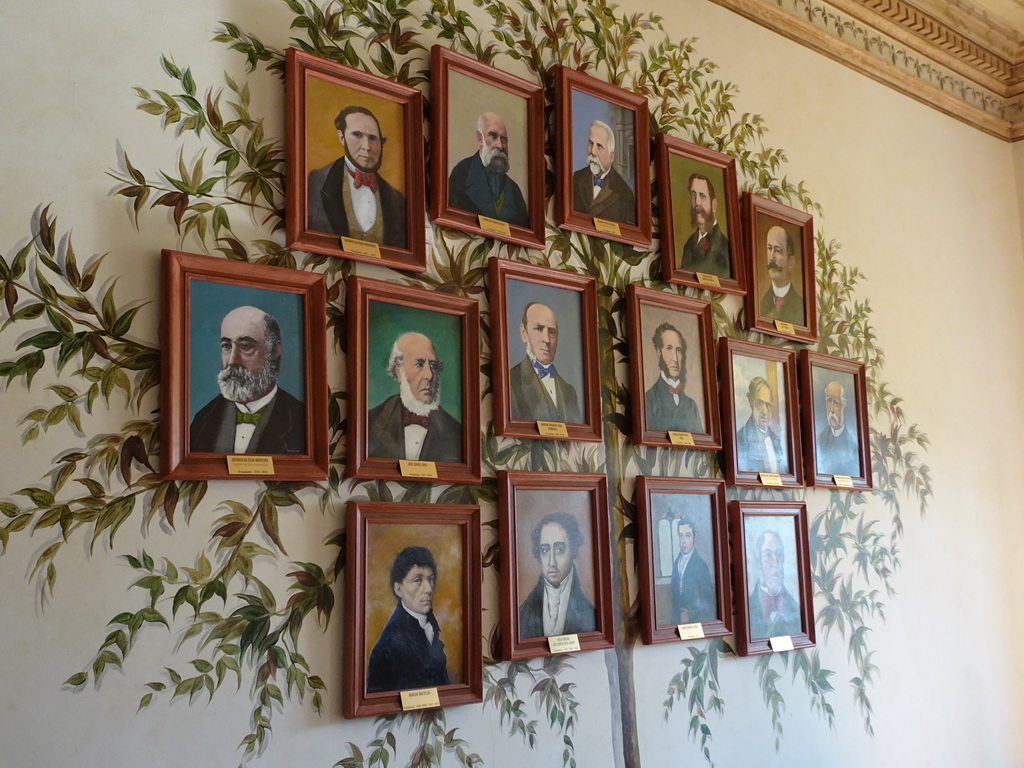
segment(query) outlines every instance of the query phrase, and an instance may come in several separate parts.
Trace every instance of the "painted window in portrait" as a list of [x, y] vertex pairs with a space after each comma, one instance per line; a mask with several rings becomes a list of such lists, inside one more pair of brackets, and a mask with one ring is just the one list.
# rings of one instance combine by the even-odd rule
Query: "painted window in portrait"
[[650, 246], [652, 229], [651, 212], [648, 106], [645, 98], [572, 69], [558, 66], [555, 70], [557, 142], [555, 223], [561, 228], [641, 247]]
[[482, 656], [480, 588], [479, 507], [469, 506], [349, 502], [348, 511], [346, 667], [349, 681], [343, 696], [346, 718], [402, 711], [401, 692], [436, 688], [441, 707], [482, 700]]
[[451, 482], [475, 483], [480, 481], [478, 344], [479, 304], [475, 300], [354, 276], [349, 281], [348, 351], [349, 355], [348, 476], [390, 479], [412, 478]]
[[722, 448], [713, 343], [711, 307], [709, 303], [665, 292], [629, 285], [627, 291], [629, 326], [631, 383], [633, 390], [633, 439], [636, 444], [711, 449]]
[[505, 659], [531, 658], [552, 653], [549, 639], [574, 635], [582, 651], [613, 646], [610, 593], [609, 548], [606, 508], [606, 481], [603, 475], [503, 471], [499, 473], [499, 494], [502, 570], [502, 648]]
[[323, 360], [325, 345], [325, 289], [322, 275], [224, 260], [172, 251], [163, 251], [162, 437], [163, 475], [168, 478], [201, 479], [265, 476], [280, 480], [323, 479], [328, 474], [325, 371], [314, 362]]
[[432, 126], [430, 215], [435, 223], [534, 249], [544, 248], [545, 222], [543, 132], [543, 88], [437, 44], [432, 49], [432, 102], [435, 118]]
[[421, 272], [425, 269], [424, 180], [422, 96], [418, 90], [294, 49], [288, 49], [286, 59], [288, 193], [286, 231], [288, 248], [376, 263], [398, 269]]

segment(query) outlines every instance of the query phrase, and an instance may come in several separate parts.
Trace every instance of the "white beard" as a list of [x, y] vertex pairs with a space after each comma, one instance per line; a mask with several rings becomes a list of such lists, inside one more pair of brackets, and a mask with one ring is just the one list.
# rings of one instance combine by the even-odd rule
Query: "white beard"
[[594, 175], [598, 177], [605, 173], [605, 169], [601, 165], [597, 157], [593, 155], [589, 155], [587, 159], [589, 168]]
[[496, 173], [503, 174], [507, 173], [509, 168], [509, 159], [507, 154], [498, 147], [485, 148], [480, 150], [480, 156], [484, 166], [489, 170]]
[[416, 398], [413, 394], [403, 370], [400, 374], [400, 396], [403, 406], [412, 413], [419, 416], [427, 417], [434, 411], [440, 407], [440, 383], [433, 399], [430, 403], [424, 403]]
[[271, 390], [277, 381], [277, 373], [271, 361], [267, 360], [261, 367], [254, 371], [248, 371], [238, 365], [230, 365], [218, 372], [218, 383], [221, 394], [226, 399], [233, 402], [246, 403], [254, 401]]

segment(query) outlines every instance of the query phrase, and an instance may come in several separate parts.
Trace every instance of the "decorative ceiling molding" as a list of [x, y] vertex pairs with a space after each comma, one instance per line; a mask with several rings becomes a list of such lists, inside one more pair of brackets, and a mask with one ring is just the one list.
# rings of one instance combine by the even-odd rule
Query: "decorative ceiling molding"
[[1015, 0], [984, 0], [994, 11], [960, 0], [918, 0], [914, 5], [897, 0], [711, 0], [720, 5], [982, 131], [1007, 141], [1024, 140], [1024, 31], [1024, 8]]

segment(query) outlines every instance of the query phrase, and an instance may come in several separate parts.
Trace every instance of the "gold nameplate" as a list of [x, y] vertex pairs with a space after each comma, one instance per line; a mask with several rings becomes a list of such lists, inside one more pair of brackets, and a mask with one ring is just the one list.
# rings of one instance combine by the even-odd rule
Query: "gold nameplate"
[[561, 437], [565, 438], [569, 437], [565, 423], [557, 422], [537, 421], [538, 430], [540, 435], [551, 437]]
[[265, 476], [274, 474], [273, 458], [269, 456], [249, 455], [226, 455], [228, 475], [249, 476]]
[[437, 688], [431, 688], [402, 691], [400, 692], [401, 704], [404, 711], [409, 711], [441, 707]]
[[851, 476], [834, 475], [834, 482], [837, 487], [848, 488], [853, 488], [853, 482]]
[[718, 276], [705, 273], [697, 272], [696, 275], [699, 284], [711, 287], [720, 288], [721, 284]]
[[795, 334], [795, 328], [794, 324], [786, 321], [776, 320], [775, 323], [776, 328], [780, 333], [791, 334]]
[[672, 445], [685, 446], [694, 446], [695, 444], [692, 434], [688, 432], [669, 431], [668, 434], [669, 440]]
[[793, 641], [790, 635], [769, 638], [769, 646], [773, 652], [782, 652], [795, 650], [794, 649]]
[[400, 470], [403, 477], [437, 479], [438, 477], [435, 462], [427, 461], [399, 460]]
[[484, 230], [507, 236], [511, 234], [508, 222], [480, 215], [478, 217], [479, 226]]
[[580, 646], [577, 634], [548, 637], [549, 649], [551, 653], [565, 653], [569, 652], [580, 651]]
[[606, 220], [595, 217], [594, 220], [594, 225], [597, 231], [600, 232], [620, 236], [621, 232], [619, 224], [616, 222]]
[[698, 622], [698, 623], [683, 624], [677, 625], [677, 631], [681, 639], [685, 640], [694, 639], [700, 639], [705, 637], [702, 624]]
[[380, 259], [381, 255], [380, 248], [378, 244], [347, 237], [341, 237], [342, 250], [348, 253], [355, 255]]
[[781, 476], [777, 473], [767, 473], [763, 472], [758, 475], [763, 486], [782, 486]]

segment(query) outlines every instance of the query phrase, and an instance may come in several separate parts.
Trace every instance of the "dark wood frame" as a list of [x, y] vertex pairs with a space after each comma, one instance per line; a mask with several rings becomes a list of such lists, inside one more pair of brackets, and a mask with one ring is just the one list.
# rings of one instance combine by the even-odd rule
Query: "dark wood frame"
[[[812, 342], [817, 340], [816, 292], [817, 286], [815, 278], [816, 264], [813, 218], [810, 214], [751, 193], [744, 193], [742, 202], [748, 275], [745, 303], [746, 324], [748, 329], [801, 342]], [[758, 214], [768, 215], [785, 224], [795, 225], [800, 228], [801, 258], [800, 268], [803, 276], [803, 296], [805, 324], [794, 324], [794, 333], [784, 333], [777, 328], [775, 320], [760, 316], [759, 305], [762, 291], [758, 285], [758, 261], [761, 257], [760, 237], [756, 229], [756, 219]]]
[[724, 636], [732, 632], [732, 600], [730, 576], [727, 512], [724, 481], [716, 479], [638, 476], [636, 480], [636, 495], [640, 561], [641, 627], [643, 642], [647, 644], [681, 641], [677, 629], [678, 624], [659, 625], [657, 619], [654, 548], [655, 544], [654, 527], [651, 517], [653, 510], [653, 497], [657, 494], [708, 496], [710, 500], [713, 530], [711, 546], [717, 560], [708, 566], [716, 580], [716, 604], [719, 620], [702, 622], [704, 637]]
[[730, 511], [733, 547], [733, 567], [737, 612], [734, 630], [737, 642], [737, 651], [740, 656], [756, 655], [773, 652], [768, 638], [751, 638], [748, 592], [753, 585], [748, 584], [746, 569], [747, 558], [744, 519], [753, 516], [771, 516], [781, 518], [791, 518], [794, 530], [797, 552], [792, 554], [796, 559], [799, 588], [801, 623], [805, 631], [789, 636], [792, 640], [794, 649], [815, 647], [815, 631], [806, 503], [802, 502], [776, 501], [741, 501], [735, 500], [730, 502]]
[[[431, 98], [432, 106], [430, 219], [439, 225], [533, 249], [543, 249], [545, 241], [544, 136], [543, 114], [544, 100], [542, 87], [439, 45], [434, 45], [431, 50]], [[525, 228], [509, 224], [510, 236], [481, 227], [477, 215], [449, 206], [448, 159], [450, 74], [452, 70], [521, 98], [527, 103], [527, 160], [528, 182], [524, 194], [529, 212], [530, 226]]]
[[404, 285], [351, 275], [348, 282], [347, 309], [348, 336], [347, 361], [348, 385], [347, 449], [346, 476], [358, 478], [403, 479], [398, 459], [367, 457], [368, 371], [369, 305], [372, 300], [457, 316], [460, 320], [461, 336], [462, 435], [464, 461], [460, 463], [436, 462], [437, 477], [429, 482], [479, 483], [481, 478], [479, 412], [479, 304], [476, 300]]
[[[805, 349], [800, 355], [800, 371], [805, 469], [809, 485], [841, 490], [869, 490], [873, 488], [872, 480], [870, 431], [868, 421], [866, 376], [864, 363], [815, 352]], [[819, 473], [817, 466], [817, 438], [818, 428], [815, 419], [813, 377], [813, 368], [823, 368], [852, 375], [854, 382], [854, 391], [847, 396], [847, 414], [851, 405], [856, 408], [859, 457], [862, 475], [851, 477], [852, 488], [836, 486], [835, 475]]]
[[[556, 132], [555, 177], [556, 181], [555, 212], [556, 225], [563, 229], [615, 241], [645, 249], [651, 245], [652, 227], [651, 215], [649, 110], [646, 98], [578, 71], [562, 66], [554, 66], [553, 76], [555, 87]], [[572, 90], [579, 90], [633, 112], [636, 172], [635, 200], [637, 208], [636, 225], [619, 222], [620, 236], [597, 230], [592, 216], [574, 211], [573, 204], [572, 177], [572, 94]]]
[[641, 326], [641, 307], [647, 305], [697, 316], [700, 350], [687, 350], [688, 355], [699, 354], [701, 362], [705, 417], [708, 431], [704, 433], [693, 433], [694, 449], [721, 449], [722, 443], [713, 338], [711, 305], [707, 302], [662, 291], [644, 288], [631, 283], [627, 288], [628, 331], [630, 350], [630, 382], [633, 394], [632, 403], [633, 441], [638, 444], [673, 447], [666, 430], [658, 430], [648, 427], [646, 412], [646, 388], [643, 376], [644, 354], [653, 354], [651, 339], [642, 337]]
[[580, 652], [614, 647], [614, 634], [610, 566], [610, 549], [606, 476], [598, 474], [512, 471], [500, 470], [498, 476], [499, 530], [501, 553], [501, 575], [500, 598], [501, 642], [503, 658], [507, 660], [525, 659], [551, 655], [547, 637], [520, 639], [518, 609], [521, 601], [517, 586], [518, 561], [516, 492], [520, 490], [585, 491], [591, 493], [591, 534], [589, 544], [593, 561], [596, 631], [578, 634]]
[[[746, 262], [744, 254], [735, 158], [705, 147], [659, 133], [656, 138], [656, 164], [658, 176], [660, 238], [664, 278], [669, 282], [705, 290], [738, 295], [746, 294]], [[732, 278], [718, 276], [719, 287], [699, 282], [697, 272], [680, 267], [681, 253], [676, 253], [674, 236], [676, 226], [673, 214], [673, 196], [670, 169], [670, 158], [673, 154], [705, 164], [722, 171], [725, 184], [717, 196], [720, 207], [724, 206], [728, 225], [726, 235], [730, 244]]]
[[[480, 523], [480, 510], [478, 506], [349, 501], [347, 505], [346, 584], [344, 663], [347, 681], [343, 689], [343, 714], [348, 718], [383, 715], [402, 711], [400, 692], [366, 693], [367, 659], [366, 620], [366, 568], [373, 555], [366, 548], [368, 526], [376, 524], [399, 524], [411, 526], [452, 525], [461, 528], [464, 557], [462, 586], [464, 625], [461, 629], [465, 683], [438, 687], [438, 696], [442, 707], [481, 702], [483, 697], [483, 682]], [[442, 631], [452, 631], [447, 625]]]
[[244, 479], [252, 481], [253, 476], [229, 475], [225, 457], [230, 454], [193, 452], [189, 448], [189, 383], [191, 379], [190, 330], [190, 281], [194, 279], [299, 294], [303, 297], [304, 370], [307, 452], [301, 455], [273, 454], [274, 474], [259, 479], [300, 481], [326, 479], [329, 469], [326, 372], [323, 363], [326, 357], [326, 294], [324, 276], [320, 274], [227, 260], [164, 249], [162, 253], [161, 404], [161, 433], [162, 477], [169, 479], [202, 480]]
[[[489, 264], [491, 343], [494, 397], [494, 427], [496, 435], [501, 436], [540, 439], [563, 439], [598, 442], [602, 440], [600, 377], [597, 331], [597, 292], [596, 279], [590, 276], [492, 257]], [[517, 329], [507, 328], [507, 305], [506, 282], [507, 278], [575, 291], [581, 295], [581, 346], [583, 353], [583, 382], [586, 422], [582, 424], [566, 424], [568, 438], [549, 437], [539, 434], [536, 421], [512, 418], [509, 373], [512, 361], [508, 359], [507, 335]]]
[[[286, 52], [286, 138], [287, 178], [286, 243], [288, 247], [314, 253], [368, 262], [402, 270], [420, 272], [426, 270], [425, 225], [424, 219], [425, 203], [423, 120], [423, 97], [419, 90], [290, 47]], [[307, 229], [309, 169], [306, 160], [306, 80], [312, 73], [350, 89], [402, 105], [404, 115], [403, 144], [404, 155], [407, 249], [380, 244], [381, 258], [343, 251], [339, 235]]]
[[739, 470], [736, 440], [738, 426], [733, 397], [733, 355], [738, 353], [744, 356], [757, 358], [782, 364], [787, 410], [785, 417], [788, 439], [783, 445], [789, 453], [790, 473], [779, 473], [783, 487], [803, 488], [803, 463], [797, 413], [799, 406], [797, 385], [795, 352], [783, 348], [758, 344], [722, 337], [719, 341], [719, 359], [722, 406], [722, 426], [725, 437], [724, 468], [728, 485], [762, 487], [759, 472]]

